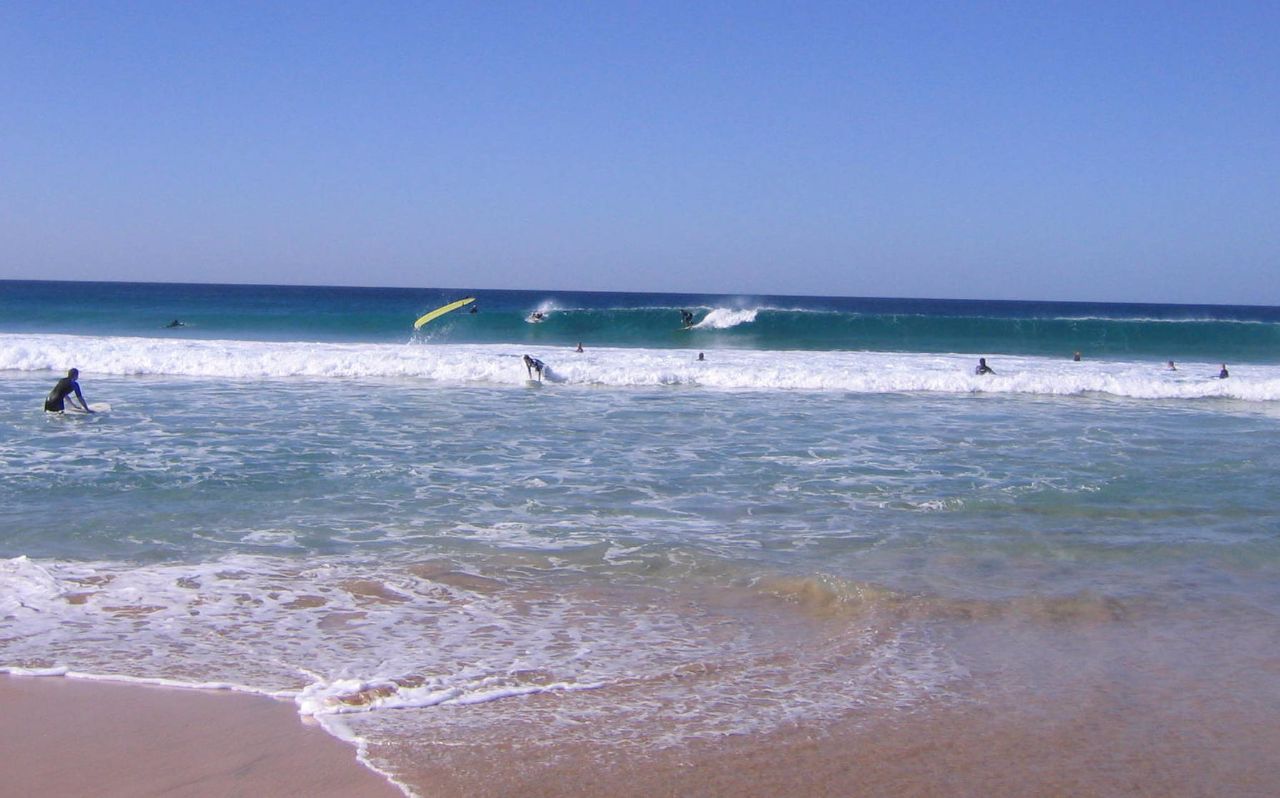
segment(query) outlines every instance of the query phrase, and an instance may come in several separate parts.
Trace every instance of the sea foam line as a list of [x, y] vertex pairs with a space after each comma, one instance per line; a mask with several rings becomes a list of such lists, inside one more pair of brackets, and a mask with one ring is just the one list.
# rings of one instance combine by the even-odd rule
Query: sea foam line
[[1229, 399], [1252, 402], [1280, 401], [1280, 365], [1233, 365], [1230, 380], [1217, 380], [1218, 363], [1186, 362], [1173, 372], [1154, 362], [1101, 360], [1073, 363], [1064, 359], [987, 355], [997, 373], [980, 377], [972, 373], [976, 355], [957, 353], [902, 353], [838, 351], [713, 350], [701, 362], [692, 350], [598, 347], [579, 354], [567, 347], [461, 344], [452, 345], [271, 342], [9, 334], [0, 336], [0, 370], [58, 373], [75, 364], [85, 380], [103, 374], [125, 376], [155, 375], [227, 379], [407, 379], [446, 384], [523, 386], [528, 377], [520, 355], [528, 353], [548, 364], [543, 379], [550, 384], [625, 388], [671, 386], [739, 391], [839, 391], [855, 393], [978, 393], [1064, 396], [1098, 394], [1140, 399]]

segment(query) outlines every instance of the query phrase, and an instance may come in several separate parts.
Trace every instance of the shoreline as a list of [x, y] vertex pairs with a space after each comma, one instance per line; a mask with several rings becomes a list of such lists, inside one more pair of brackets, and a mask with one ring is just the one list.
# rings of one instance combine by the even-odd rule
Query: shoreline
[[6, 794], [50, 796], [95, 795], [104, 798], [132, 796], [310, 796], [316, 798], [403, 798], [403, 793], [381, 775], [361, 765], [355, 748], [300, 718], [292, 706], [266, 697], [231, 692], [196, 690], [45, 677], [0, 675], [0, 780]]

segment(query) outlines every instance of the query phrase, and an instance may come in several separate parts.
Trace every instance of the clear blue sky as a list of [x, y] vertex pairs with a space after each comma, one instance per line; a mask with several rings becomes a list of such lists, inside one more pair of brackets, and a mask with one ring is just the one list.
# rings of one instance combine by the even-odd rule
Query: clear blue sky
[[405, 3], [62, 2], [11, 0], [0, 5], [0, 278], [87, 279], [1280, 304], [1280, 5], [1274, 2], [724, 3], [647, 2]]

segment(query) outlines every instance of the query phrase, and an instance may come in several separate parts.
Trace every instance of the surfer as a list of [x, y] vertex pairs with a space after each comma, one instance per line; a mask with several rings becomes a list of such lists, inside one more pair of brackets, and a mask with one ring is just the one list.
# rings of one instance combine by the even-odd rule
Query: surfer
[[682, 326], [689, 329], [693, 324], [693, 313], [685, 309], [681, 309], [680, 312], [682, 320]]
[[523, 357], [523, 361], [526, 366], [529, 379], [533, 380], [536, 371], [538, 382], [541, 382], [545, 364], [540, 360], [525, 354]]
[[577, 345], [575, 352], [579, 353], [583, 353], [584, 351], [583, 346], [581, 342], [580, 341]]
[[1177, 370], [1175, 363], [1171, 359], [1167, 363], [1167, 370], [1173, 371]]
[[1229, 373], [1225, 363], [1223, 363], [1220, 371], [1218, 377], [1220, 379], [1226, 379], [1229, 377]]
[[44, 411], [49, 412], [63, 412], [65, 408], [65, 401], [72, 392], [79, 401], [82, 408], [87, 412], [93, 413], [83, 396], [77, 380], [79, 372], [77, 368], [70, 368], [66, 376], [58, 381], [46, 399], [44, 405]]
[[168, 328], [176, 328], [185, 326], [184, 323], [177, 319], [175, 319], [165, 326]]
[[469, 314], [478, 314], [478, 303], [472, 305], [469, 311]]
[[975, 369], [975, 375], [995, 374], [994, 370], [988, 366], [984, 357], [979, 359], [979, 363]]
[[699, 352], [697, 359], [699, 361], [705, 361], [705, 357], [703, 352]]
[[539, 311], [535, 311], [531, 314], [530, 319], [535, 322], [539, 322], [543, 320], [544, 316], [543, 312]]
[[1075, 351], [1073, 357], [1073, 361], [1076, 362], [1080, 362], [1081, 360], [1081, 354], [1079, 351]]

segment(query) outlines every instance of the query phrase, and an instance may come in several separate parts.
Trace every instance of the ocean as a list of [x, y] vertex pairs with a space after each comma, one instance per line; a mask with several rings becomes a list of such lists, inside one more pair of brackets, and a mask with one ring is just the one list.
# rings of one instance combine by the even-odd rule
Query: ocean
[[[1161, 794], [1274, 794], [1280, 783], [1248, 753], [1276, 742], [1280, 681], [1280, 308], [898, 299], [0, 281], [0, 672], [227, 688], [290, 700], [413, 795], [434, 795], [422, 762], [466, 764], [500, 751], [551, 772], [564, 757], [676, 762], [724, 744], [840, 729], [949, 728], [936, 719], [975, 716], [1015, 734], [1081, 728], [1055, 742], [1059, 776], [1101, 764], [1159, 769], [1246, 760], [1233, 771], [1203, 767]], [[110, 413], [63, 417], [41, 411], [45, 392], [73, 365], [89, 403], [110, 403]], [[414, 330], [418, 315], [467, 295], [475, 302]], [[524, 354], [547, 364], [541, 384], [530, 385]], [[996, 373], [974, 374], [980, 356]]]

